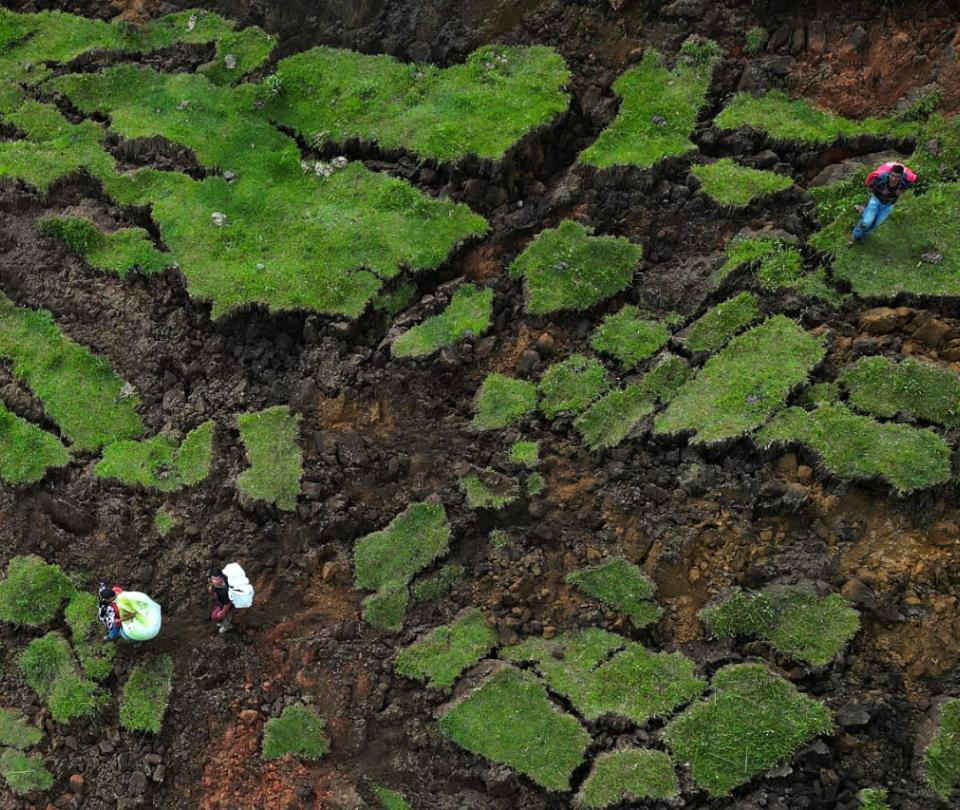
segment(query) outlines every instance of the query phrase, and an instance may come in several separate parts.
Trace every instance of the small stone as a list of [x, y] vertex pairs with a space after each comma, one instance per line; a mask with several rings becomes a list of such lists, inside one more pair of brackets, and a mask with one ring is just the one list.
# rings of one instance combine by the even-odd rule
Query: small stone
[[550, 333], [544, 331], [538, 338], [536, 342], [536, 351], [542, 355], [550, 355], [554, 353], [556, 349], [556, 341]]
[[82, 794], [85, 786], [85, 779], [81, 774], [75, 773], [70, 776], [69, 780], [70, 790], [76, 794]]
[[654, 115], [651, 119], [651, 123], [655, 126], [662, 128], [667, 127], [668, 123], [667, 119], [661, 115]]
[[235, 55], [231, 54], [226, 54], [224, 58], [224, 65], [227, 70], [234, 70], [237, 65], [237, 59]]
[[937, 265], [941, 263], [943, 259], [942, 253], [935, 251], [931, 251], [922, 254], [920, 258], [922, 262], [930, 264]]
[[147, 790], [148, 782], [146, 775], [141, 771], [136, 771], [130, 776], [129, 785], [130, 792], [136, 795], [142, 794]]
[[803, 484], [807, 484], [812, 480], [813, 472], [809, 466], [801, 465], [797, 469], [796, 474], [797, 480]]
[[337, 170], [341, 170], [347, 167], [349, 163], [348, 158], [344, 156], [338, 156], [333, 158], [331, 162], [331, 166]]
[[222, 227], [226, 222], [226, 215], [221, 212], [214, 212], [211, 216], [211, 220], [212, 224], [218, 227]]
[[252, 725], [259, 718], [259, 712], [253, 709], [245, 709], [240, 712], [240, 720], [247, 725]]
[[103, 739], [99, 744], [99, 750], [104, 754], [108, 754], [114, 752], [114, 747], [113, 743], [106, 739]]

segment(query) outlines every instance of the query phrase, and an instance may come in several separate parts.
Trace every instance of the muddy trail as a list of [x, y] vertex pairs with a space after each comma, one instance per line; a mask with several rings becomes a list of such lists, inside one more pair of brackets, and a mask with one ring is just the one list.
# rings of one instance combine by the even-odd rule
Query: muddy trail
[[[851, 117], [887, 112], [912, 91], [938, 81], [947, 113], [960, 110], [959, 10], [954, 3], [779, 3], [518, 0], [284, 3], [243, 0], [200, 3], [12, 1], [3, 5], [23, 12], [59, 7], [90, 16], [138, 21], [198, 4], [280, 36], [274, 60], [320, 43], [450, 66], [485, 42], [551, 45], [563, 55], [572, 73], [570, 111], [524, 139], [499, 163], [438, 164], [361, 143], [338, 144], [336, 152], [470, 206], [490, 220], [490, 233], [456, 250], [438, 269], [416, 276], [415, 302], [393, 321], [372, 310], [358, 320], [249, 308], [212, 321], [208, 304], [191, 299], [177, 270], [125, 278], [94, 271], [36, 225], [40, 216], [79, 212], [103, 227], [144, 226], [164, 249], [148, 211], [117, 206], [85, 173], [72, 175], [42, 194], [23, 185], [0, 183], [0, 290], [19, 305], [49, 310], [64, 333], [104, 357], [137, 389], [148, 434], [216, 421], [212, 474], [199, 485], [167, 495], [96, 478], [89, 453], [30, 487], [0, 487], [0, 561], [33, 552], [95, 582], [110, 579], [148, 592], [165, 607], [164, 630], [150, 649], [174, 656], [175, 679], [166, 722], [156, 737], [121, 730], [115, 705], [94, 723], [59, 726], [19, 674], [18, 655], [33, 633], [2, 626], [1, 702], [42, 721], [54, 786], [39, 803], [1, 794], [0, 808], [321, 808], [377, 807], [374, 783], [400, 790], [414, 809], [493, 810], [571, 807], [572, 795], [547, 792], [510, 769], [469, 754], [439, 733], [434, 719], [452, 691], [430, 690], [393, 672], [395, 653], [467, 606], [480, 607], [503, 643], [598, 626], [664, 650], [681, 650], [709, 674], [728, 663], [763, 659], [835, 713], [837, 732], [808, 746], [779, 770], [715, 799], [690, 785], [679, 802], [638, 801], [623, 807], [854, 810], [862, 787], [888, 786], [893, 809], [929, 810], [920, 766], [923, 738], [938, 698], [960, 695], [960, 509], [954, 484], [898, 498], [885, 484], [848, 484], [826, 474], [812, 452], [760, 452], [746, 439], [713, 450], [647, 433], [614, 449], [589, 452], [568, 419], [534, 418], [521, 437], [539, 443], [544, 492], [498, 511], [468, 508], [458, 482], [467, 469], [501, 466], [520, 431], [477, 432], [470, 427], [476, 391], [491, 370], [533, 378], [553, 361], [589, 348], [589, 335], [603, 314], [629, 302], [692, 319], [750, 280], [733, 274], [718, 291], [707, 284], [727, 241], [745, 228], [806, 237], [815, 229], [806, 182], [844, 159], [913, 145], [864, 136], [827, 151], [719, 131], [711, 120], [734, 91], [785, 88]], [[667, 160], [653, 169], [590, 170], [575, 160], [617, 113], [612, 81], [649, 46], [674, 54], [692, 32], [716, 40], [725, 49], [694, 139], [703, 153], [781, 169], [799, 186], [741, 209], [725, 209], [697, 194], [688, 159]], [[383, 527], [410, 503], [430, 497], [444, 503], [452, 528], [450, 555], [433, 565], [461, 564], [467, 574], [443, 599], [412, 605], [399, 633], [379, 631], [361, 620], [361, 591], [353, 589], [353, 544]], [[757, 641], [709, 641], [696, 614], [722, 588], [772, 584], [839, 591], [861, 611], [862, 630], [828, 668], [801, 667]], [[524, 311], [521, 284], [504, 270], [538, 232], [570, 216], [644, 246], [643, 266], [632, 288], [590, 312], [538, 318]], [[854, 299], [838, 308], [801, 296], [758, 289], [766, 312], [785, 312], [815, 334], [830, 334], [822, 379], [858, 357], [912, 345], [913, 354], [956, 363], [940, 335], [925, 342], [919, 328], [933, 319], [960, 335], [960, 312], [951, 300], [911, 301], [899, 318], [872, 319], [873, 304]], [[302, 414], [303, 481], [296, 510], [287, 512], [239, 497], [235, 480], [246, 464], [234, 416], [281, 403]], [[496, 293], [492, 329], [420, 361], [392, 358], [388, 339], [444, 307], [459, 278], [489, 283]], [[642, 631], [564, 581], [571, 570], [617, 554], [633, 559], [655, 581], [665, 617]], [[263, 722], [300, 701], [312, 705], [325, 720], [331, 751], [320, 763], [260, 760]], [[257, 603], [223, 636], [210, 621], [205, 574], [212, 561], [240, 560], [257, 589]], [[202, 172], [191, 154], [161, 140], [107, 144], [123, 164]], [[649, 744], [662, 722], [643, 729], [615, 716], [589, 722], [592, 755], [628, 744]], [[54, 431], [38, 400], [0, 363], [0, 399], [16, 413]], [[147, 649], [122, 648], [107, 688], [116, 689]], [[743, 31], [763, 25], [773, 41], [760, 55], [742, 53]], [[160, 59], [166, 70], [195, 68], [202, 56], [188, 48]], [[163, 539], [151, 527], [160, 506], [178, 521]], [[301, 144], [305, 159], [331, 157]]]

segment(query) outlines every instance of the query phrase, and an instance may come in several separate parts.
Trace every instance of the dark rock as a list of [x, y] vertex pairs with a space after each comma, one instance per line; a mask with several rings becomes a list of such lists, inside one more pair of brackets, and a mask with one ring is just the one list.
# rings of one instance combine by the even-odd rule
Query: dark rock
[[141, 771], [136, 771], [131, 776], [129, 782], [129, 791], [135, 795], [140, 795], [146, 792], [148, 781], [146, 775]]
[[517, 371], [524, 374], [530, 373], [538, 369], [541, 363], [541, 357], [535, 350], [529, 349], [525, 349], [520, 355], [517, 362]]
[[92, 530], [97, 525], [94, 517], [66, 499], [54, 496], [46, 492], [38, 492], [31, 503], [38, 509], [48, 515], [53, 523], [60, 528], [72, 534], [84, 534]]
[[870, 722], [871, 714], [869, 707], [865, 704], [852, 703], [844, 706], [836, 713], [836, 718], [838, 723], [845, 728], [852, 728], [865, 726]]

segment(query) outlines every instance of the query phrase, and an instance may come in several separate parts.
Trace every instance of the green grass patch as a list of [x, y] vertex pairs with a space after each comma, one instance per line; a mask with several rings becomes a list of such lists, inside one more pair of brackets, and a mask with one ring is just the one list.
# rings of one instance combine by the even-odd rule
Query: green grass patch
[[434, 575], [420, 579], [411, 587], [411, 594], [415, 602], [426, 602], [436, 600], [446, 595], [453, 587], [464, 579], [465, 573], [463, 566], [456, 564], [449, 564], [444, 566]]
[[574, 425], [591, 449], [613, 447], [621, 443], [635, 426], [645, 417], [653, 411], [653, 399], [642, 385], [630, 385], [625, 388], [612, 391], [598, 401], [576, 419]]
[[837, 402], [839, 397], [839, 385], [835, 382], [829, 382], [827, 383], [816, 383], [803, 390], [798, 397], [798, 404], [804, 407], [815, 407], [822, 404], [832, 404]]
[[533, 469], [538, 464], [539, 458], [539, 443], [534, 441], [517, 441], [511, 447], [509, 453], [509, 459], [511, 463], [520, 464]]
[[188, 433], [179, 447], [169, 436], [159, 435], [149, 440], [117, 442], [105, 448], [102, 459], [97, 463], [95, 470], [98, 477], [116, 479], [128, 485], [138, 485], [164, 492], [172, 492], [198, 483], [207, 477], [212, 459], [214, 421], [208, 421]]
[[176, 524], [175, 516], [164, 508], [160, 508], [155, 512], [153, 522], [153, 528], [160, 537], [166, 537]]
[[642, 361], [652, 356], [669, 341], [669, 333], [665, 324], [658, 321], [643, 318], [640, 308], [628, 305], [612, 315], [606, 316], [591, 338], [591, 345], [596, 351], [607, 354], [615, 358], [626, 368], [633, 368]]
[[495, 372], [487, 376], [477, 393], [474, 403], [474, 418], [472, 423], [475, 428], [486, 430], [508, 426], [519, 422], [537, 406], [537, 386], [532, 382], [510, 378]]
[[125, 728], [132, 731], [142, 731], [156, 734], [160, 731], [172, 688], [173, 672], [173, 664], [171, 656], [163, 655], [138, 665], [133, 669], [124, 686], [119, 715], [120, 724]]
[[694, 781], [714, 796], [725, 796], [734, 788], [786, 761], [801, 747], [819, 735], [831, 733], [833, 725], [829, 711], [820, 703], [800, 693], [792, 684], [770, 672], [764, 664], [743, 664], [724, 667], [714, 675], [711, 682], [712, 692], [708, 698], [690, 707], [667, 725], [664, 737], [677, 759], [689, 764]]
[[535, 497], [543, 493], [546, 488], [546, 478], [539, 472], [534, 472], [527, 477], [525, 488], [527, 495], [531, 497]]
[[551, 703], [541, 682], [533, 675], [507, 666], [490, 677], [464, 699], [447, 711], [439, 721], [442, 731], [458, 745], [493, 762], [505, 764], [528, 776], [538, 784], [550, 790], [562, 791], [569, 790], [572, 773], [581, 763], [591, 737], [574, 717], [561, 711]]
[[517, 482], [489, 468], [480, 470], [471, 470], [460, 478], [460, 487], [466, 496], [468, 506], [473, 509], [500, 509], [516, 501], [518, 496]]
[[142, 432], [143, 426], [137, 413], [138, 397], [129, 390], [107, 361], [74, 342], [59, 330], [49, 312], [18, 307], [0, 294], [0, 355], [11, 359], [14, 373], [40, 398], [47, 416], [57, 423], [63, 435], [77, 448], [94, 451], [102, 445], [134, 437]]
[[673, 399], [677, 393], [690, 378], [693, 372], [688, 362], [683, 358], [670, 353], [665, 353], [653, 368], [644, 375], [639, 384], [641, 391], [653, 400], [663, 403], [667, 403]]
[[38, 756], [29, 756], [9, 747], [0, 754], [0, 772], [12, 792], [18, 796], [23, 796], [36, 791], [45, 791], [52, 787], [54, 780], [52, 776], [44, 766], [42, 758]]
[[666, 157], [685, 154], [696, 148], [690, 139], [708, 90], [715, 62], [713, 58], [701, 59], [679, 58], [673, 72], [667, 69], [660, 54], [652, 49], [647, 49], [640, 63], [624, 72], [613, 84], [613, 90], [622, 100], [617, 117], [580, 156], [581, 161], [602, 169], [616, 165], [632, 165], [647, 169]]
[[849, 480], [881, 477], [902, 493], [936, 485], [947, 481], [951, 475], [950, 448], [934, 431], [898, 424], [882, 424], [871, 418], [854, 413], [841, 404], [827, 404], [810, 411], [792, 407], [777, 415], [774, 420], [757, 434], [757, 442], [765, 447], [778, 442], [799, 442], [809, 446], [818, 452], [826, 469], [840, 478]]
[[950, 427], [960, 427], [960, 375], [932, 364], [907, 358], [898, 363], [883, 357], [864, 357], [839, 377], [840, 381], [849, 392], [851, 404], [857, 409], [877, 416], [892, 417], [901, 412]]
[[891, 810], [888, 801], [888, 790], [881, 788], [870, 788], [861, 790], [858, 794], [858, 798], [860, 803], [859, 810]]
[[657, 606], [653, 600], [657, 587], [637, 566], [622, 558], [614, 558], [600, 564], [576, 570], [567, 575], [566, 580], [610, 607], [627, 615], [636, 628], [642, 628], [657, 621], [662, 614], [662, 609]]
[[77, 672], [75, 663], [68, 644], [59, 633], [52, 632], [31, 642], [20, 656], [20, 665], [27, 683], [48, 704], [52, 718], [60, 723], [68, 723], [79, 718], [88, 718], [97, 714], [107, 700], [107, 695], [100, 690], [94, 682], [81, 677]]
[[73, 217], [51, 217], [40, 220], [41, 230], [58, 238], [72, 251], [85, 260], [91, 267], [125, 277], [135, 269], [145, 274], [159, 273], [172, 263], [170, 255], [156, 250], [146, 230], [139, 228], [123, 228], [109, 233], [98, 230], [90, 220]]
[[423, 157], [452, 161], [469, 155], [499, 159], [512, 144], [539, 126], [548, 123], [568, 107], [568, 96], [563, 90], [570, 75], [562, 57], [551, 48], [485, 45], [468, 56], [465, 63], [442, 69], [429, 65], [406, 64], [386, 55], [373, 56], [321, 46], [279, 61], [276, 71], [281, 91], [267, 94], [264, 112], [270, 118], [293, 128], [316, 145], [356, 138], [376, 142], [385, 149], [403, 147]]
[[671, 758], [665, 752], [642, 749], [623, 749], [599, 754], [594, 761], [592, 769], [578, 795], [579, 804], [587, 808], [606, 808], [625, 802], [633, 802], [649, 799], [669, 800], [679, 795], [679, 784]]
[[8, 746], [20, 750], [25, 750], [40, 742], [44, 735], [43, 731], [29, 722], [20, 710], [14, 709], [0, 709], [0, 746]]
[[315, 761], [321, 759], [329, 750], [329, 743], [325, 734], [323, 720], [311, 709], [303, 705], [292, 705], [286, 707], [278, 718], [272, 718], [265, 723], [262, 750], [263, 759], [268, 761], [277, 759], [289, 754], [303, 761]]
[[729, 275], [732, 271], [745, 264], [752, 264], [760, 262], [776, 252], [786, 247], [783, 242], [774, 238], [737, 236], [726, 245], [725, 252], [726, 259], [724, 263], [714, 275], [715, 280], [721, 281]]
[[547, 417], [552, 419], [563, 413], [579, 414], [593, 402], [609, 390], [610, 382], [604, 367], [599, 361], [575, 353], [563, 361], [552, 365], [543, 375], [539, 384], [540, 408]]
[[718, 604], [701, 610], [699, 616], [711, 634], [718, 637], [742, 635], [759, 636], [771, 644], [777, 651], [794, 659], [820, 666], [830, 664], [860, 628], [859, 614], [838, 594], [831, 594], [823, 598], [807, 592], [788, 588], [768, 588], [763, 590], [750, 592], [738, 590]]
[[479, 337], [490, 327], [493, 296], [493, 290], [489, 288], [480, 288], [467, 283], [455, 292], [447, 308], [441, 313], [430, 318], [400, 335], [391, 345], [391, 354], [396, 357], [419, 357], [429, 355], [466, 337]]
[[116, 647], [113, 643], [102, 641], [102, 626], [98, 619], [98, 599], [93, 593], [77, 590], [72, 594], [65, 610], [65, 619], [70, 628], [73, 647], [85, 675], [96, 681], [102, 681], [112, 673]]
[[736, 296], [713, 307], [690, 326], [682, 341], [690, 352], [714, 352], [720, 349], [734, 336], [760, 318], [759, 299], [752, 292], [742, 292]]
[[766, 30], [759, 26], [753, 26], [746, 32], [744, 46], [744, 50], [749, 54], [755, 54], [760, 52], [768, 40], [768, 34]]
[[56, 678], [46, 699], [51, 715], [57, 722], [66, 724], [78, 719], [95, 717], [109, 700], [109, 696], [92, 681], [83, 677], [74, 671], [65, 671]]
[[739, 436], [763, 424], [775, 410], [783, 404], [792, 389], [805, 381], [811, 370], [825, 356], [822, 341], [807, 334], [798, 323], [782, 315], [776, 315], [762, 324], [735, 338], [720, 352], [709, 359], [696, 377], [686, 383], [666, 409], [655, 421], [654, 432], [662, 434], [695, 431], [694, 443], [703, 444]]
[[295, 510], [303, 469], [302, 453], [298, 444], [302, 416], [291, 412], [287, 406], [276, 406], [262, 411], [238, 415], [237, 422], [241, 438], [251, 467], [237, 476], [237, 487], [253, 499], [276, 504], [281, 510]]
[[592, 236], [592, 230], [572, 220], [564, 220], [558, 227], [541, 231], [511, 265], [509, 271], [512, 278], [524, 278], [527, 310], [535, 315], [567, 310], [586, 310], [607, 299], [628, 286], [642, 259], [642, 247], [623, 237]]
[[928, 785], [943, 801], [949, 803], [952, 795], [960, 785], [960, 700], [954, 699], [945, 703], [940, 707], [938, 728], [929, 746], [923, 755], [925, 777]]
[[485, 656], [495, 646], [497, 639], [496, 634], [487, 624], [481, 612], [474, 607], [451, 624], [438, 627], [401, 651], [394, 660], [394, 669], [400, 674], [413, 679], [425, 681], [430, 688], [451, 687], [462, 672]]
[[402, 793], [379, 785], [373, 785], [372, 789], [374, 794], [381, 806], [382, 810], [411, 810], [410, 806], [405, 799]]
[[410, 596], [407, 585], [401, 581], [384, 584], [377, 592], [366, 597], [362, 603], [362, 613], [365, 621], [377, 628], [396, 632], [402, 629], [403, 624], [409, 604]]
[[0, 583], [0, 620], [18, 625], [40, 627], [49, 623], [54, 619], [64, 601], [72, 595], [75, 588], [59, 566], [47, 563], [35, 554], [10, 558], [6, 576]]
[[70, 452], [63, 445], [57, 437], [28, 422], [6, 408], [0, 402], [0, 479], [9, 484], [28, 484], [41, 480], [49, 469], [62, 467], [68, 464], [71, 458]]
[[692, 166], [692, 171], [702, 183], [702, 189], [708, 196], [725, 206], [745, 206], [755, 199], [778, 193], [793, 186], [793, 181], [791, 177], [768, 171], [758, 170], [741, 165], [729, 158], [723, 158], [712, 163]]

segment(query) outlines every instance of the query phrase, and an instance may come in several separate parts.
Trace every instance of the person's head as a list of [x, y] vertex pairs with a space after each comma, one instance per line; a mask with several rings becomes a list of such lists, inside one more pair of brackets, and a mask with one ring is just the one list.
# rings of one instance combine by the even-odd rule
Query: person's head
[[105, 583], [100, 583], [98, 590], [98, 597], [101, 602], [108, 602], [112, 601], [116, 598], [116, 594], [112, 587], [111, 587]]
[[888, 182], [891, 186], [896, 186], [900, 184], [904, 177], [905, 170], [903, 164], [894, 164], [890, 170]]
[[215, 587], [222, 587], [226, 581], [220, 566], [211, 566], [208, 573], [208, 582]]

